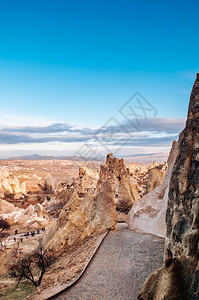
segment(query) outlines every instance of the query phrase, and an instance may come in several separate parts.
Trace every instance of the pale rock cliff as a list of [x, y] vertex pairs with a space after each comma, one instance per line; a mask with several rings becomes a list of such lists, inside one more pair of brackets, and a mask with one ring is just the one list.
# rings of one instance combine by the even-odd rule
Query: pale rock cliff
[[165, 219], [168, 199], [169, 183], [172, 170], [178, 151], [178, 144], [174, 140], [168, 159], [167, 164], [168, 162], [168, 167], [166, 175], [164, 179], [163, 183], [137, 201], [135, 202], [128, 215], [128, 220], [127, 220], [129, 228], [135, 231], [143, 233], [148, 233], [159, 236], [165, 238], [166, 236], [166, 223]]
[[179, 136], [179, 146], [178, 155], [172, 173], [170, 182], [168, 203], [166, 217], [167, 233], [165, 249], [166, 260], [164, 266], [150, 275], [144, 284], [138, 298], [143, 300], [154, 299], [182, 300], [189, 299], [194, 300], [199, 299], [199, 179], [199, 89], [199, 74], [198, 74], [192, 90], [188, 112], [186, 126]]
[[93, 234], [102, 233], [110, 229], [117, 229], [117, 215], [114, 201], [114, 197], [110, 183], [107, 180], [101, 187], [97, 196], [88, 195], [81, 199], [75, 190], [73, 194], [68, 202], [64, 207], [61, 212], [59, 218], [50, 226], [43, 239], [42, 243], [44, 247], [53, 248], [55, 251], [59, 251], [65, 247], [69, 246], [82, 241], [86, 238]]

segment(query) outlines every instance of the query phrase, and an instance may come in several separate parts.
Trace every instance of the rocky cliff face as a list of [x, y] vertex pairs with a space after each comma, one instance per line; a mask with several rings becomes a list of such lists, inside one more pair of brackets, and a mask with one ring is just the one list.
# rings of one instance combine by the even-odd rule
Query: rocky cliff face
[[50, 227], [46, 233], [42, 242], [43, 246], [51, 248], [55, 250], [55, 251], [59, 251], [63, 248], [74, 244], [83, 240], [87, 237], [95, 233], [102, 233], [109, 229], [117, 229], [117, 215], [114, 201], [114, 197], [112, 189], [110, 184], [107, 180], [101, 187], [99, 192], [96, 197], [88, 194], [85, 198], [79, 198], [77, 192], [75, 191], [67, 204], [63, 208], [59, 217]]
[[[168, 199], [169, 183], [171, 174], [175, 160], [177, 156], [178, 150], [178, 144], [174, 141], [167, 161], [168, 167], [166, 175], [164, 179], [163, 183], [134, 203], [128, 215], [128, 219], [127, 220], [129, 228], [135, 231], [143, 233], [148, 233], [162, 237], [166, 238], [166, 224], [165, 219]], [[150, 169], [154, 171], [154, 168]]]
[[162, 184], [166, 173], [167, 169], [168, 166], [166, 162], [159, 164], [158, 162], [154, 161], [150, 166], [142, 165], [137, 165], [136, 162], [129, 164], [128, 167], [130, 175], [133, 177], [137, 185], [137, 187], [139, 191], [140, 197], [148, 193], [154, 189], [158, 186]]
[[148, 172], [148, 176], [146, 184], [146, 186], [145, 190], [144, 195], [155, 189], [157, 187], [163, 183], [165, 177], [165, 173], [167, 169], [167, 164], [160, 164], [160, 165], [150, 168]]
[[0, 192], [3, 196], [4, 193], [11, 194], [18, 194], [20, 193], [26, 195], [26, 186], [25, 182], [23, 182], [21, 183], [18, 177], [14, 176], [11, 172], [6, 169], [2, 167], [1, 169], [0, 167]]
[[97, 190], [99, 190], [104, 182], [107, 181], [111, 184], [113, 191], [117, 210], [121, 212], [128, 213], [133, 204], [136, 200], [140, 198], [139, 191], [136, 183], [129, 173], [129, 169], [126, 167], [123, 159], [114, 158], [112, 154], [108, 154], [107, 159], [105, 165], [102, 165], [100, 169], [99, 180], [97, 184]]
[[181, 299], [199, 299], [199, 209], [199, 120], [199, 74], [198, 74], [192, 90], [189, 106], [186, 126], [179, 136], [179, 146], [178, 155], [172, 173], [170, 182], [168, 206], [166, 215], [167, 235], [165, 248], [166, 254], [165, 266], [160, 269], [155, 271], [146, 281], [137, 299], [170, 299], [174, 300]]

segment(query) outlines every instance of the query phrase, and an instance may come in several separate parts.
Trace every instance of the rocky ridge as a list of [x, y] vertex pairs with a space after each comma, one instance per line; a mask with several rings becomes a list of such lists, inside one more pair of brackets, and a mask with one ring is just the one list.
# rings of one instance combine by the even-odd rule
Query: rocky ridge
[[88, 195], [81, 199], [75, 190], [73, 194], [68, 202], [64, 207], [61, 212], [59, 218], [50, 226], [43, 239], [42, 244], [45, 247], [53, 249], [55, 251], [59, 251], [66, 247], [74, 244], [81, 241], [95, 233], [102, 233], [110, 229], [117, 229], [117, 216], [112, 189], [110, 184], [107, 180], [101, 187], [97, 196]]
[[[168, 168], [163, 183], [145, 195], [140, 199], [134, 203], [128, 215], [127, 221], [129, 228], [137, 232], [144, 233], [148, 233], [159, 236], [165, 238], [166, 236], [166, 223], [165, 219], [168, 199], [169, 185], [171, 174], [178, 152], [178, 143], [174, 141], [167, 161]], [[155, 170], [153, 168], [149, 170]]]
[[105, 165], [101, 165], [100, 170], [99, 179], [97, 185], [97, 190], [99, 190], [102, 184], [106, 181], [110, 182], [113, 190], [114, 196], [114, 202], [115, 200], [117, 210], [121, 212], [127, 213], [130, 209], [135, 201], [139, 199], [140, 197], [139, 191], [137, 187], [137, 183], [131, 175], [130, 177], [129, 169], [126, 167], [123, 159], [114, 158], [112, 154], [108, 154], [107, 159]]
[[199, 176], [199, 74], [198, 74], [192, 90], [185, 129], [181, 133], [179, 137], [179, 142], [178, 155], [172, 173], [170, 182], [168, 203], [166, 216], [167, 234], [165, 246], [165, 265], [150, 275], [143, 286], [138, 298], [143, 300], [147, 299], [170, 299], [174, 300], [181, 299], [183, 300], [188, 299], [194, 300], [199, 299], [199, 184], [198, 180]]

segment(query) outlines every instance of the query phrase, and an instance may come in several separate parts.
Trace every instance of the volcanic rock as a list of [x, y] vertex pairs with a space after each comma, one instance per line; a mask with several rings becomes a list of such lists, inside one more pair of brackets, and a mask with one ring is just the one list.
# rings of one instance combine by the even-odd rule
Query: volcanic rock
[[15, 224], [19, 224], [23, 226], [21, 227], [25, 227], [28, 225], [36, 225], [45, 226], [52, 222], [52, 220], [46, 211], [41, 204], [31, 205], [30, 205], [25, 209], [21, 209], [15, 206], [11, 203], [4, 200], [0, 199], [0, 218], [2, 218], [8, 221], [11, 225]]
[[181, 133], [179, 137], [179, 148], [178, 153], [171, 177], [169, 191], [169, 196], [166, 217], [167, 231], [167, 235], [165, 247], [166, 257], [165, 265], [160, 269], [155, 271], [146, 281], [137, 299], [170, 299], [174, 300], [185, 299], [199, 299], [199, 208], [199, 118], [199, 74], [198, 74], [192, 90], [185, 129]]
[[52, 248], [56, 251], [59, 251], [63, 248], [67, 246], [72, 245], [83, 240], [92, 234], [105, 232], [106, 230], [113, 229], [117, 229], [117, 217], [113, 194], [110, 183], [107, 180], [102, 186], [97, 196], [95, 197], [88, 194], [85, 198], [79, 198], [77, 193], [75, 190], [72, 196], [68, 203], [63, 208], [59, 217], [50, 227], [47, 231], [42, 242], [42, 246]]
[[48, 193], [53, 193], [55, 186], [54, 181], [51, 175], [50, 175], [46, 178], [45, 183], [45, 191]]
[[2, 199], [0, 199], [0, 214], [6, 214], [11, 213], [17, 210], [19, 210], [19, 209], [15, 207], [12, 203], [9, 203], [9, 202]]
[[167, 161], [168, 167], [166, 175], [164, 181], [162, 185], [160, 185], [137, 201], [135, 203], [129, 212], [127, 221], [129, 228], [135, 231], [143, 233], [148, 233], [156, 235], [165, 238], [166, 236], [166, 223], [165, 219], [168, 199], [169, 183], [171, 174], [175, 160], [177, 156], [178, 150], [178, 144], [174, 141]]
[[97, 189], [99, 190], [101, 186], [105, 181], [109, 181], [112, 187], [117, 210], [120, 212], [128, 213], [128, 212], [136, 200], [140, 198], [139, 191], [136, 184], [135, 180], [130, 176], [129, 169], [126, 167], [123, 159], [113, 158], [113, 154], [108, 154], [107, 159], [105, 165], [101, 165], [100, 168], [99, 180], [97, 184]]
[[161, 184], [162, 184], [166, 173], [167, 167], [167, 163], [164, 163], [166, 162], [160, 164], [156, 161], [154, 161], [150, 166], [142, 165], [137, 165], [136, 162], [131, 163], [128, 165], [129, 173], [132, 177], [133, 178], [139, 192], [140, 196], [141, 197], [146, 194], [148, 193]]
[[0, 169], [0, 192], [3, 193], [5, 192], [9, 194], [16, 194], [21, 193], [25, 195], [26, 195], [26, 186], [25, 182], [20, 182], [18, 177], [14, 176], [11, 172], [2, 167]]
[[157, 167], [157, 165], [154, 167], [150, 167], [148, 172], [148, 176], [146, 184], [146, 189], [144, 193], [145, 194], [146, 194], [155, 189], [155, 188], [163, 183], [165, 177], [165, 173], [167, 166], [165, 164], [159, 165], [159, 163]]

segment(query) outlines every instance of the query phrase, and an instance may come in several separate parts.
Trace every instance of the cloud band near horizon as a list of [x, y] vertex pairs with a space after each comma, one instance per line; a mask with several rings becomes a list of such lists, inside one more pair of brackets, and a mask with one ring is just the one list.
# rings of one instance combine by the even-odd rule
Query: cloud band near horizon
[[28, 145], [30, 149], [34, 148], [33, 145], [40, 145], [37, 150], [48, 151], [54, 145], [53, 150], [55, 154], [57, 145], [58, 154], [61, 150], [60, 145], [65, 145], [63, 148], [63, 152], [70, 148], [70, 153], [77, 151], [79, 147], [85, 143], [96, 146], [96, 140], [107, 151], [116, 149], [123, 146], [123, 155], [126, 155], [125, 148], [129, 152], [131, 148], [142, 147], [146, 154], [148, 149], [159, 147], [165, 148], [167, 151], [171, 145], [172, 141], [177, 139], [180, 132], [184, 127], [185, 123], [185, 119], [163, 118], [149, 118], [147, 119], [140, 119], [136, 121], [139, 126], [134, 127], [134, 124], [127, 122], [120, 124], [108, 123], [104, 126], [98, 129], [94, 129], [86, 127], [79, 128], [73, 125], [65, 123], [54, 123], [44, 126], [15, 126], [1, 125], [0, 130], [0, 155], [5, 152], [11, 145], [12, 151], [24, 148], [28, 149]]

